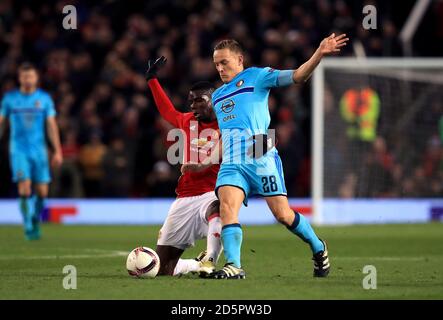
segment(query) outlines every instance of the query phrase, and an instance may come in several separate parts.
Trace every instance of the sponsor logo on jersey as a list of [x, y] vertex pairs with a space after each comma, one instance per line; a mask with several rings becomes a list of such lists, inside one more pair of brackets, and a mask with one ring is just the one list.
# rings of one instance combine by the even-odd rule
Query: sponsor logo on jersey
[[239, 80], [241, 81], [238, 81], [236, 85], [237, 87], [241, 87], [244, 83], [244, 80]]
[[236, 118], [235, 114], [231, 114], [231, 115], [226, 116], [223, 118], [223, 122], [226, 122], [232, 120]]
[[221, 106], [221, 110], [225, 113], [231, 113], [234, 108], [235, 104], [233, 100], [229, 99], [224, 101], [223, 102]]

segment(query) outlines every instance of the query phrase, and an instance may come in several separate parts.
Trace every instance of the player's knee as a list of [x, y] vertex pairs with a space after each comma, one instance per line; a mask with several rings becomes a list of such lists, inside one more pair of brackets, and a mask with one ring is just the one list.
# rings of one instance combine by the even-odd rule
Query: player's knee
[[30, 197], [32, 192], [31, 191], [31, 187], [29, 186], [20, 186], [18, 192], [20, 197]]
[[234, 215], [234, 211], [231, 204], [227, 201], [226, 202], [222, 201], [219, 205], [220, 211], [220, 215], [222, 219], [224, 218], [231, 217]]

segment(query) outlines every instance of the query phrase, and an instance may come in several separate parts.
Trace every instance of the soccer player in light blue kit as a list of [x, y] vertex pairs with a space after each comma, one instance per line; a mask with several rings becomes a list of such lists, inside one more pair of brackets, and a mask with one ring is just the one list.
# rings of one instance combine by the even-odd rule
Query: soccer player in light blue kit
[[[13, 181], [18, 184], [18, 192], [20, 199], [20, 210], [23, 216], [25, 236], [29, 241], [39, 239], [41, 235], [39, 223], [41, 213], [44, 207], [44, 200], [48, 194], [48, 185], [51, 181], [46, 140], [46, 133], [53, 148], [52, 161], [53, 166], [59, 166], [63, 161], [58, 127], [55, 118], [56, 114], [53, 101], [48, 93], [38, 88], [38, 71], [31, 63], [24, 63], [18, 68], [19, 88], [6, 93], [1, 101], [0, 120], [0, 134], [3, 128], [4, 120], [9, 118], [10, 126], [10, 139], [9, 150]], [[32, 182], [34, 186], [36, 195], [32, 196]]]
[[323, 40], [311, 58], [296, 70], [279, 70], [253, 67], [244, 69], [243, 50], [235, 40], [223, 40], [215, 46], [213, 56], [215, 66], [224, 84], [212, 94], [213, 106], [222, 135], [223, 158], [216, 184], [216, 193], [220, 201], [220, 214], [223, 226], [221, 235], [226, 263], [222, 269], [213, 273], [211, 277], [219, 279], [245, 279], [245, 272], [242, 268], [240, 258], [242, 238], [242, 229], [238, 219], [238, 215], [242, 202], [246, 205], [248, 196], [253, 194], [263, 196], [276, 219], [283, 224], [293, 233], [309, 244], [313, 254], [314, 268], [313, 276], [318, 277], [327, 277], [330, 267], [326, 243], [318, 238], [306, 218], [289, 208], [280, 157], [274, 145], [269, 143], [268, 132], [270, 117], [268, 106], [268, 97], [271, 88], [306, 82], [323, 56], [337, 52], [347, 43], [346, 35], [331, 35]]

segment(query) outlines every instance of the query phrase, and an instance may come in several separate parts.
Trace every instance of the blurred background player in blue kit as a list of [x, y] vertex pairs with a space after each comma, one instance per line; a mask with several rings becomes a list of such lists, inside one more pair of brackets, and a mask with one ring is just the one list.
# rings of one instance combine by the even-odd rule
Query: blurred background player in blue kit
[[[5, 94], [1, 102], [0, 121], [0, 131], [4, 131], [5, 118], [10, 120], [10, 140], [9, 147], [10, 161], [13, 181], [18, 184], [18, 194], [20, 198], [20, 210], [23, 216], [25, 236], [27, 240], [35, 240], [40, 238], [41, 234], [39, 225], [40, 215], [44, 207], [44, 201], [48, 194], [48, 185], [51, 180], [48, 157], [47, 138], [53, 150], [52, 155], [52, 165], [60, 166], [63, 160], [58, 128], [55, 118], [56, 113], [51, 95], [37, 87], [39, 78], [37, 69], [31, 63], [23, 63], [18, 70], [19, 88], [10, 91]], [[33, 183], [35, 188], [35, 195], [32, 194], [32, 187]]]

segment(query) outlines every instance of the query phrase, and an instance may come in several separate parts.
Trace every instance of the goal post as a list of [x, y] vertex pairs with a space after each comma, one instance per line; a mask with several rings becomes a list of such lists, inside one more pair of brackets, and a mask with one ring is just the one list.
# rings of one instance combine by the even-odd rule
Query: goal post
[[[334, 223], [334, 219], [327, 215], [328, 209], [324, 207], [329, 199], [347, 202], [354, 200], [429, 198], [435, 197], [432, 190], [413, 192], [408, 191], [413, 180], [408, 174], [419, 174], [421, 157], [439, 129], [432, 121], [432, 117], [438, 117], [443, 107], [443, 59], [437, 58], [325, 58], [314, 71], [312, 90], [312, 190], [313, 224]], [[439, 180], [439, 176], [435, 177], [431, 176], [429, 183]], [[422, 116], [430, 119], [427, 124], [420, 120]], [[443, 173], [439, 170], [436, 174], [443, 178]]]

